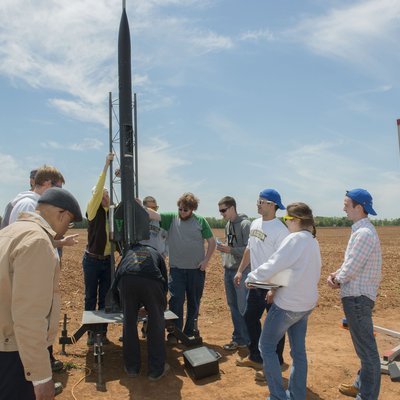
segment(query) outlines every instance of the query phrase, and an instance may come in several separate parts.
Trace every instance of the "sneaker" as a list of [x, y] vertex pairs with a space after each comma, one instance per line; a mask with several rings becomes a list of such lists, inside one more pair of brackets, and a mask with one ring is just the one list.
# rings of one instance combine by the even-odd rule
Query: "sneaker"
[[232, 351], [237, 349], [240, 348], [244, 348], [248, 346], [244, 344], [238, 344], [237, 342], [233, 341], [232, 341], [229, 343], [224, 345], [223, 348], [226, 350]]
[[148, 379], [151, 381], [157, 381], [164, 377], [170, 369], [170, 368], [169, 364], [165, 363], [163, 372], [160, 375], [156, 376], [155, 376], [151, 374], [148, 375]]
[[61, 382], [55, 382], [54, 384], [55, 396], [56, 396], [62, 393], [63, 389], [63, 386]]
[[358, 388], [351, 384], [347, 384], [341, 383], [338, 388], [339, 392], [343, 394], [344, 395], [351, 397], [357, 397], [359, 390]]
[[255, 381], [260, 382], [266, 383], [266, 380], [263, 370], [259, 370], [261, 371], [256, 371], [255, 377]]
[[289, 368], [289, 364], [288, 364], [284, 362], [279, 366], [281, 366], [281, 370], [282, 372], [287, 370]]
[[243, 358], [238, 358], [236, 361], [236, 365], [240, 367], [248, 367], [253, 368], [257, 370], [261, 370], [263, 368], [263, 364], [261, 363], [256, 362], [252, 360], [251, 360], [248, 356]]
[[52, 361], [51, 359], [51, 364], [52, 372], [58, 372], [62, 370], [63, 370], [64, 366], [63, 362], [59, 361], [61, 360], [54, 359]]

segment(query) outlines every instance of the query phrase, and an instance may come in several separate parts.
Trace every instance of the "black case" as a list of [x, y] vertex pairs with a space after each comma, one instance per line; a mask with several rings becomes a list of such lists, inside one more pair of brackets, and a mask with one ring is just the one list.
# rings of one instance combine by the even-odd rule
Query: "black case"
[[221, 357], [221, 355], [213, 350], [205, 346], [189, 350], [183, 352], [185, 366], [191, 375], [196, 379], [201, 379], [210, 376], [219, 374], [219, 365], [218, 361]]

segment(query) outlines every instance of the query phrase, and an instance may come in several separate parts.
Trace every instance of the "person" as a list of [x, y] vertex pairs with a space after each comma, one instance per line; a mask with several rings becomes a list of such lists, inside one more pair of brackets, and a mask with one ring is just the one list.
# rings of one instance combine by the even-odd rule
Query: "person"
[[[187, 309], [185, 325], [183, 331], [188, 337], [197, 334], [196, 322], [198, 318], [201, 299], [203, 292], [207, 267], [216, 245], [210, 226], [205, 218], [194, 213], [198, 208], [199, 200], [193, 193], [186, 192], [177, 200], [178, 212], [164, 212], [159, 214], [151, 209], [147, 209], [151, 219], [160, 221], [160, 227], [168, 232], [169, 259], [170, 271], [168, 288], [170, 293], [169, 309], [179, 317], [173, 322], [180, 330], [183, 326], [183, 320], [185, 296], [187, 300]], [[207, 250], [205, 254], [204, 241], [207, 241]]]
[[[262, 216], [253, 221], [250, 228], [250, 232], [248, 244], [234, 279], [236, 286], [240, 285], [243, 273], [249, 264], [252, 270], [267, 261], [274, 252], [278, 249], [282, 242], [289, 232], [285, 225], [275, 216], [278, 209], [284, 210], [280, 195], [275, 189], [267, 188], [260, 192], [257, 203], [258, 213]], [[236, 359], [236, 365], [242, 367], [250, 367], [258, 370], [262, 370], [262, 358], [258, 347], [261, 331], [261, 324], [260, 320], [265, 310], [269, 310], [271, 306], [267, 301], [268, 290], [258, 288], [249, 290], [245, 314], [245, 318], [250, 340], [248, 356]], [[278, 357], [283, 368], [287, 367], [286, 366], [283, 359], [284, 341], [284, 335], [279, 342], [277, 348]]]
[[56, 336], [60, 315], [60, 293], [58, 285], [60, 271], [58, 254], [54, 247], [55, 234], [64, 235], [72, 221], [81, 221], [82, 217], [78, 202], [68, 191], [60, 188], [51, 188], [42, 195], [38, 202], [35, 212], [23, 212], [16, 222], [0, 231], [0, 312], [0, 400], [46, 400], [54, 398], [54, 386], [48, 348], [53, 342]]
[[[0, 229], [2, 229], [7, 226], [9, 225], [9, 220], [12, 209], [13, 209], [12, 202], [10, 201], [6, 206], [1, 222]], [[30, 191], [34, 191], [35, 181], [35, 176], [37, 172], [37, 169], [30, 171]]]
[[[61, 187], [65, 182], [63, 175], [53, 166], [45, 165], [37, 170], [32, 170], [30, 174], [30, 180], [31, 190], [22, 192], [10, 203], [11, 206], [8, 221], [5, 221], [5, 225], [15, 222], [21, 212], [34, 212], [41, 196], [49, 189], [53, 187]], [[76, 237], [80, 235], [76, 234], [63, 237], [55, 237], [53, 242], [58, 252], [61, 260], [62, 250], [62, 246], [71, 246], [77, 243]], [[48, 349], [53, 373], [54, 372], [58, 372], [62, 370], [64, 366], [62, 362], [54, 357], [52, 344]], [[61, 393], [63, 388], [61, 382], [55, 382], [55, 386], [56, 394]]]
[[36, 180], [35, 181], [36, 175], [38, 170], [36, 169], [30, 171], [30, 190], [33, 191], [35, 186]]
[[347, 247], [342, 265], [334, 272], [329, 274], [327, 282], [332, 289], [340, 289], [340, 294], [345, 315], [355, 350], [361, 362], [361, 368], [353, 384], [340, 384], [339, 391], [343, 394], [354, 397], [358, 400], [377, 400], [379, 395], [381, 376], [379, 355], [373, 330], [372, 311], [374, 306], [381, 277], [382, 258], [379, 238], [374, 227], [368, 218], [368, 214], [377, 215], [373, 207], [373, 200], [371, 194], [365, 189], [358, 188], [346, 192], [343, 209], [346, 213], [348, 218], [353, 222], [351, 235]]
[[[84, 277], [85, 293], [84, 307], [86, 311], [96, 310], [96, 305], [100, 311], [105, 308], [105, 298], [111, 284], [111, 249], [108, 232], [108, 215], [110, 200], [108, 190], [104, 187], [106, 179], [106, 174], [109, 166], [114, 157], [114, 153], [109, 153], [106, 157], [106, 162], [95, 186], [92, 190], [92, 196], [88, 203], [86, 213], [86, 217], [88, 221], [88, 243], [82, 260]], [[108, 344], [109, 341], [106, 335], [107, 331], [107, 324], [97, 324], [92, 330], [88, 331], [88, 336], [87, 343], [89, 346], [94, 344], [95, 337], [94, 332], [99, 333], [103, 344]]]
[[168, 277], [164, 259], [157, 250], [150, 246], [144, 245], [139, 243], [131, 246], [121, 261], [116, 272], [115, 282], [118, 286], [124, 315], [123, 332], [123, 355], [125, 370], [129, 377], [137, 377], [140, 373], [141, 365], [140, 344], [137, 329], [138, 311], [143, 305], [147, 313], [147, 324], [148, 378], [152, 381], [160, 380], [170, 368], [165, 362], [166, 355], [164, 334], [165, 328], [164, 312], [167, 304], [166, 298]]
[[[262, 355], [264, 372], [270, 392], [268, 399], [284, 400], [291, 399], [306, 400], [307, 360], [305, 342], [308, 318], [317, 303], [318, 295], [318, 285], [321, 268], [321, 260], [319, 244], [315, 238], [316, 232], [312, 210], [304, 203], [298, 202], [287, 205], [287, 214], [284, 218], [290, 233], [282, 242], [279, 248], [266, 262], [252, 270], [248, 276], [247, 281], [267, 282], [281, 271], [289, 271], [288, 285], [274, 290], [273, 302], [264, 322], [259, 345]], [[291, 349], [290, 353], [293, 360], [287, 390], [284, 389], [279, 357], [276, 351], [277, 345], [287, 331]]]
[[[142, 240], [140, 243], [151, 246], [157, 250], [164, 258], [168, 255], [167, 244], [167, 237], [168, 235], [166, 231], [160, 227], [159, 221], [150, 220], [149, 227], [150, 238], [147, 240]], [[146, 196], [143, 200], [143, 206], [151, 209], [157, 212], [159, 208], [156, 199], [152, 196]]]
[[225, 227], [225, 243], [217, 243], [217, 250], [221, 252], [224, 271], [224, 283], [227, 301], [230, 310], [233, 326], [233, 330], [231, 342], [223, 346], [225, 350], [235, 350], [238, 348], [247, 347], [250, 341], [244, 317], [244, 313], [246, 308], [246, 301], [248, 290], [244, 282], [250, 269], [249, 265], [242, 273], [242, 279], [239, 286], [235, 286], [233, 279], [236, 273], [248, 242], [251, 222], [245, 214], [237, 214], [236, 203], [234, 198], [230, 196], [224, 196], [218, 203], [219, 211], [227, 223]]
[[35, 185], [33, 190], [30, 190], [19, 193], [12, 201], [12, 210], [10, 214], [9, 223], [15, 222], [21, 212], [26, 211], [31, 211], [35, 210], [37, 202], [41, 195], [48, 189], [52, 187], [61, 187], [65, 182], [63, 175], [55, 168], [51, 166], [44, 165], [43, 167], [39, 168], [35, 176]]

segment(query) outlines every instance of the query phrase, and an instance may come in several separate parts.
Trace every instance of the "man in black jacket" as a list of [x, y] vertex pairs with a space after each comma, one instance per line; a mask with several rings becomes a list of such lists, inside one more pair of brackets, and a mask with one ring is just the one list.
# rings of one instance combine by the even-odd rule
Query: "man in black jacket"
[[165, 327], [164, 313], [166, 306], [167, 280], [167, 272], [164, 259], [157, 250], [149, 246], [137, 244], [129, 249], [119, 265], [115, 278], [118, 284], [124, 317], [123, 332], [123, 354], [125, 369], [129, 377], [137, 377], [140, 373], [141, 363], [140, 346], [137, 329], [137, 320], [140, 307], [143, 305], [148, 314], [147, 336], [148, 348], [148, 376], [149, 380], [155, 381], [163, 377], [168, 371], [170, 367], [165, 362], [165, 339], [164, 335]]

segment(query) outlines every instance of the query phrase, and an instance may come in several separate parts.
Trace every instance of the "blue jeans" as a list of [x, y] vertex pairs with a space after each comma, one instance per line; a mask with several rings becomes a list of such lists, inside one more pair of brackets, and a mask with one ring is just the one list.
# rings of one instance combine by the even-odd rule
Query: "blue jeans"
[[355, 297], [351, 296], [342, 298], [343, 307], [346, 318], [355, 350], [361, 362], [361, 367], [359, 377], [359, 393], [356, 400], [377, 400], [379, 395], [381, 378], [380, 365], [380, 359], [373, 331], [372, 310], [374, 306], [374, 302], [366, 296], [359, 296]]
[[[305, 344], [308, 317], [312, 311], [298, 312], [283, 310], [273, 303], [265, 320], [260, 340], [260, 349], [263, 360], [263, 367], [270, 393], [270, 400], [306, 400], [307, 365], [307, 360]], [[281, 369], [279, 359], [276, 350], [277, 344], [281, 338], [287, 331], [291, 349], [290, 354], [293, 360], [287, 391], [284, 389]]]
[[110, 258], [103, 260], [98, 260], [91, 257], [85, 253], [83, 259], [83, 266], [85, 289], [85, 310], [96, 310], [96, 305], [98, 305], [98, 309], [104, 309], [105, 305], [105, 298], [111, 284], [111, 265]]
[[232, 340], [240, 345], [248, 345], [250, 341], [244, 316], [245, 310], [246, 310], [248, 290], [245, 285], [245, 281], [250, 270], [250, 268], [246, 268], [243, 272], [241, 282], [239, 287], [235, 287], [233, 279], [238, 270], [234, 270], [225, 268], [224, 275], [224, 280], [227, 302], [230, 309], [233, 326]]
[[[260, 289], [250, 289], [248, 293], [246, 310], [244, 316], [250, 340], [249, 349], [249, 357], [253, 362], [263, 363], [259, 348], [259, 343], [261, 332], [261, 324], [260, 320], [265, 310], [269, 311], [272, 305], [267, 303], [265, 299], [268, 290]], [[281, 365], [283, 362], [283, 354], [285, 339], [285, 335], [283, 334], [276, 348], [280, 363]]]
[[169, 282], [168, 283], [170, 294], [169, 309], [177, 315], [179, 319], [174, 322], [179, 329], [182, 329], [183, 323], [183, 319], [185, 298], [187, 298], [187, 309], [185, 326], [182, 332], [191, 337], [194, 334], [195, 322], [198, 318], [201, 297], [202, 297], [205, 281], [205, 271], [201, 271], [200, 269], [190, 269], [170, 268]]

